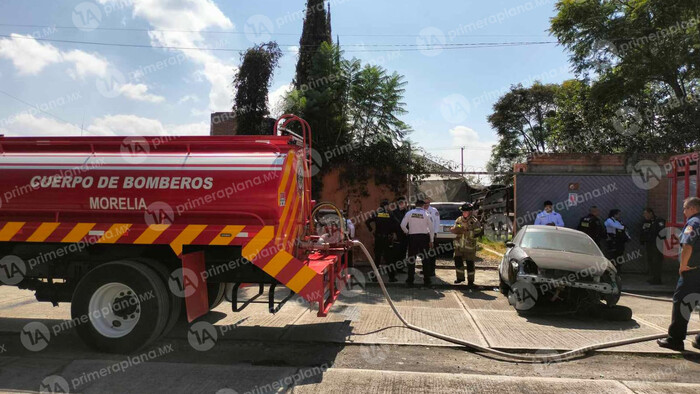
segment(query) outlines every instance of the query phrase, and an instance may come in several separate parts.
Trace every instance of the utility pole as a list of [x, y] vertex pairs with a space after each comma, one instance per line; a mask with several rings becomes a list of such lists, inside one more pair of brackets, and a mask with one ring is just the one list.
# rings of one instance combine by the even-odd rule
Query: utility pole
[[464, 173], [464, 147], [461, 147], [461, 172]]

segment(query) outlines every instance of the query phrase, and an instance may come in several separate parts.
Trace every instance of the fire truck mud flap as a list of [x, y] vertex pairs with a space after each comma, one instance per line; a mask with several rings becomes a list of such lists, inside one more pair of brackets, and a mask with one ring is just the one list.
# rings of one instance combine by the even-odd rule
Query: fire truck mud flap
[[87, 345], [96, 350], [111, 353], [130, 353], [147, 345], [161, 336], [168, 323], [172, 306], [169, 292], [165, 283], [157, 272], [143, 263], [132, 261], [116, 261], [97, 266], [86, 274], [80, 281], [75, 290], [71, 305], [71, 314], [78, 334]]

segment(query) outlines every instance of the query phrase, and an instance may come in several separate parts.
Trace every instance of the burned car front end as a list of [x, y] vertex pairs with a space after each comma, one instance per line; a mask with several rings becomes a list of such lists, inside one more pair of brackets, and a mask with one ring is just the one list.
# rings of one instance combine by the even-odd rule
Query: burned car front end
[[611, 307], [617, 304], [620, 296], [621, 280], [615, 268], [590, 238], [585, 234], [574, 230], [556, 227], [542, 226], [525, 226], [509, 245], [499, 268], [500, 286], [502, 293], [508, 297], [510, 303], [519, 311], [525, 311], [533, 308], [539, 302], [556, 302], [569, 304], [572, 308], [580, 308], [582, 303], [593, 303], [603, 301]]

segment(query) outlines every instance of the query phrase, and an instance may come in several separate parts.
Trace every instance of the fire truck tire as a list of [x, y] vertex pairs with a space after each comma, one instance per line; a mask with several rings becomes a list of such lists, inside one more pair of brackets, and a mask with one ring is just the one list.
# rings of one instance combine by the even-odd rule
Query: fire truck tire
[[[161, 335], [164, 336], [168, 334], [179, 320], [184, 308], [184, 299], [176, 295], [172, 291], [168, 291], [169, 297], [169, 314], [167, 322]], [[142, 258], [140, 258], [136, 261], [143, 262], [156, 271], [166, 284], [170, 278], [170, 273], [165, 266], [154, 260]]]
[[76, 330], [80, 338], [90, 347], [96, 350], [109, 353], [131, 353], [147, 345], [162, 335], [170, 314], [169, 293], [164, 282], [156, 272], [144, 264], [132, 261], [115, 261], [98, 266], [87, 273], [76, 286], [71, 305], [71, 313], [73, 320], [81, 322], [76, 325]]
[[208, 283], [207, 286], [208, 290], [209, 310], [212, 310], [218, 306], [222, 303], [225, 297], [226, 283]]

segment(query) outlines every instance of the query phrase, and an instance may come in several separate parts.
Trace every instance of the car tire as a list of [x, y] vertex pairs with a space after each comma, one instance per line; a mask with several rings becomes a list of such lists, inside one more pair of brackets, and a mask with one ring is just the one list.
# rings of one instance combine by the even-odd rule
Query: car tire
[[[621, 279], [619, 275], [615, 275], [615, 284], [617, 288], [617, 293], [611, 294], [605, 294], [603, 299], [608, 307], [612, 308], [616, 306], [621, 296], [622, 287], [622, 283]], [[610, 274], [607, 273], [603, 275], [603, 280], [607, 283], [611, 283]]]
[[617, 305], [613, 307], [608, 307], [604, 308], [601, 314], [601, 317], [606, 320], [613, 321], [627, 321], [632, 320], [633, 312], [629, 307]]
[[207, 283], [207, 287], [209, 304], [209, 311], [213, 310], [221, 304], [225, 298], [226, 290], [226, 283]]
[[503, 296], [508, 296], [509, 292], [509, 288], [508, 284], [504, 281], [502, 277], [499, 272], [499, 290]]
[[171, 310], [169, 299], [170, 295], [164, 282], [156, 271], [141, 263], [127, 260], [112, 262], [100, 265], [92, 269], [78, 282], [72, 298], [71, 307], [72, 320], [80, 322], [76, 326], [76, 331], [81, 339], [91, 348], [102, 352], [113, 353], [131, 353], [149, 344], [161, 336], [168, 322]]

